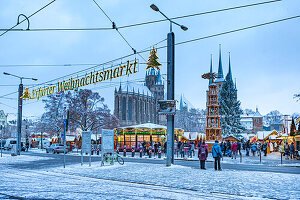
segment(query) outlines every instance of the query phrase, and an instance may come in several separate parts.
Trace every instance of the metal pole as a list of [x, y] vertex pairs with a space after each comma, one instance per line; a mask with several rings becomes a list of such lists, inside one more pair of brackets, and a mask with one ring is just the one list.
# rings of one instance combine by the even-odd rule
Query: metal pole
[[261, 150], [259, 150], [260, 156], [260, 165], [261, 163]]
[[41, 150], [43, 150], [43, 132], [41, 132]]
[[1, 151], [1, 158], [2, 156], [2, 150], [3, 146], [2, 142], [3, 136], [3, 129], [2, 131], [3, 126], [1, 124], [1, 147], [0, 145]]
[[281, 166], [283, 163], [283, 153], [281, 151]]
[[83, 164], [83, 153], [81, 148], [81, 167]]
[[63, 158], [64, 162], [64, 169], [66, 164], [65, 157], [66, 151], [65, 153], [66, 149], [66, 126], [65, 124], [64, 131], [64, 135], [63, 139], [64, 147], [64, 160]]
[[[175, 38], [174, 34], [170, 29], [170, 33], [168, 33], [167, 38], [167, 88], [167, 100], [174, 100], [174, 36]], [[167, 153], [166, 166], [171, 166], [171, 163], [174, 164], [174, 116], [172, 115], [168, 115], [167, 118]], [[170, 24], [170, 28], [171, 30], [171, 26]]]
[[18, 97], [18, 109], [17, 126], [17, 155], [20, 155], [21, 147], [21, 136], [22, 120], [22, 101], [23, 99], [21, 97], [23, 93], [23, 87], [22, 80], [21, 78], [21, 83], [19, 84]]

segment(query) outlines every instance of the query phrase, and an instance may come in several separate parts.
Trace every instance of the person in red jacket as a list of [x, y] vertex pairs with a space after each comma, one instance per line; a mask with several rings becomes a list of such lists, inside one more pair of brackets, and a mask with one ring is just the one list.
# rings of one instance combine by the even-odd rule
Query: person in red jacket
[[236, 160], [237, 150], [237, 146], [236, 142], [234, 142], [231, 147], [232, 155], [232, 160], [234, 156]]
[[205, 162], [208, 156], [208, 148], [206, 144], [205, 145], [205, 141], [204, 140], [200, 147], [198, 153], [198, 157], [200, 161], [200, 168], [205, 170], [206, 169], [205, 166]]

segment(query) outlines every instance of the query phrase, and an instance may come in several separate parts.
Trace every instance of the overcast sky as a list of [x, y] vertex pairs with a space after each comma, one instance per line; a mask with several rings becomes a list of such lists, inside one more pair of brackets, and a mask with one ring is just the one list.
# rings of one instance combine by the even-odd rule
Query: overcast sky
[[[228, 52], [231, 52], [231, 61], [233, 77], [237, 79], [238, 98], [241, 102], [242, 108], [259, 109], [262, 114], [266, 114], [272, 110], [276, 109], [285, 114], [300, 112], [300, 103], [293, 99], [293, 95], [300, 92], [299, 82], [300, 34], [300, 18], [291, 20], [191, 43], [176, 46], [175, 71], [175, 91], [177, 96], [182, 94], [197, 108], [205, 109], [205, 96], [208, 85], [208, 81], [201, 78], [202, 73], [209, 72], [210, 54], [213, 54], [213, 69], [217, 72], [219, 43], [222, 45], [222, 55], [225, 76], [228, 70]], [[76, 31], [10, 32], [0, 37], [0, 65], [25, 64], [58, 64], [81, 63], [102, 63], [132, 53], [131, 49], [122, 39], [115, 30], [103, 30], [101, 31]], [[172, 27], [178, 42], [279, 19], [299, 15], [300, 1], [296, 0], [282, 0], [284, 1], [257, 6], [216, 13], [176, 20], [179, 23], [188, 27], [189, 31], [183, 31], [177, 27]], [[258, 0], [185, 0], [160, 1], [140, 0], [96, 0], [110, 18], [119, 26], [160, 19], [164, 18], [160, 14], [151, 10], [149, 6], [154, 2], [168, 17], [173, 17], [252, 3], [262, 2]], [[111, 23], [96, 6], [92, 0], [58, 0], [31, 18], [30, 19], [30, 28], [72, 28], [111, 27]], [[20, 80], [1, 74], [5, 72], [27, 77], [34, 77], [39, 79], [37, 83], [42, 83], [70, 73], [84, 69], [90, 66], [30, 67], [8, 67], [0, 66], [0, 96], [16, 91]], [[145, 49], [165, 38], [169, 30], [168, 22], [157, 23], [119, 30], [132, 46], [137, 50]], [[22, 13], [28, 16], [51, 1], [49, 0], [0, 0], [0, 28], [9, 28], [16, 24], [18, 15]], [[108, 81], [87, 87], [99, 92], [105, 99], [110, 108], [113, 109], [113, 98], [114, 86], [119, 83], [121, 79], [114, 79], [112, 83]], [[17, 110], [17, 93], [0, 99], [0, 107], [13, 118]], [[35, 100], [26, 100], [23, 110], [24, 116], [39, 116], [44, 112], [42, 103]], [[123, 78], [122, 81], [141, 79], [145, 76], [145, 65], [140, 64], [138, 73], [129, 77]], [[158, 49], [158, 55], [162, 64], [162, 74], [166, 74], [166, 49]], [[16, 28], [26, 29], [27, 24], [23, 23]], [[25, 80], [23, 85], [35, 83], [33, 81]], [[150, 52], [141, 54], [147, 60]], [[127, 60], [123, 59], [112, 63], [118, 64]], [[139, 62], [144, 62], [138, 55]], [[165, 41], [157, 46], [165, 45]]]

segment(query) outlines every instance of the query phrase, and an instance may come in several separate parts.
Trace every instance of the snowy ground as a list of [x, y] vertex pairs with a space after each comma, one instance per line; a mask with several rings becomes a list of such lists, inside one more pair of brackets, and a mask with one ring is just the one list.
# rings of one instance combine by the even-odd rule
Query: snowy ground
[[[87, 164], [81, 166], [80, 164], [70, 165], [65, 168], [50, 168], [39, 170], [27, 170], [10, 168], [0, 164], [0, 199], [62, 199], [171, 199], [299, 199], [300, 195], [300, 175], [279, 173], [225, 170], [221, 171], [214, 171], [213, 169], [203, 170], [188, 167], [178, 166], [173, 166], [168, 168], [163, 165], [158, 164], [126, 163], [123, 166], [119, 165], [100, 167], [100, 162], [94, 162], [90, 168]], [[33, 156], [27, 156], [33, 161], [38, 162], [39, 157]], [[14, 162], [11, 160], [5, 163]], [[26, 157], [21, 156], [22, 159]]]
[[6, 164], [13, 164], [27, 162], [37, 161], [41, 160], [50, 159], [46, 157], [32, 156], [23, 155], [19, 156], [12, 156], [9, 154], [4, 154], [3, 152], [2, 157], [0, 157], [0, 163], [1, 165]]

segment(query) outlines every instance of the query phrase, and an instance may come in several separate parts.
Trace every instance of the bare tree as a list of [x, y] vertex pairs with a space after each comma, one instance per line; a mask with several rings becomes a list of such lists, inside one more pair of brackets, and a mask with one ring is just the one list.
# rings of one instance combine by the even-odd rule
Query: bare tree
[[86, 90], [80, 90], [74, 93], [68, 92], [66, 95], [66, 102], [69, 106], [70, 125], [73, 129], [79, 127], [84, 131], [88, 130], [92, 131], [100, 127], [109, 128], [114, 128], [118, 126], [118, 121], [116, 117], [111, 114], [106, 104], [104, 104], [104, 98], [97, 93], [90, 90], [84, 89]]

